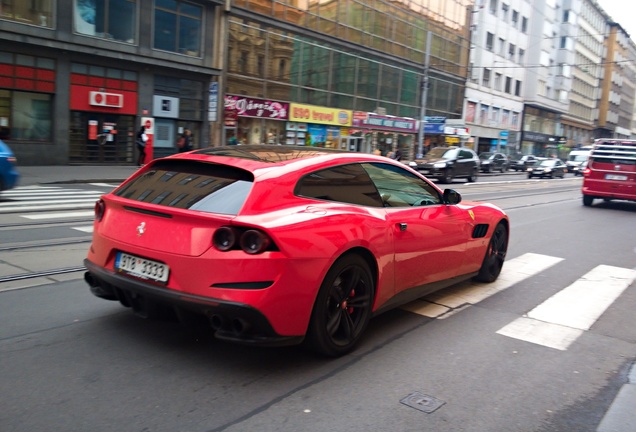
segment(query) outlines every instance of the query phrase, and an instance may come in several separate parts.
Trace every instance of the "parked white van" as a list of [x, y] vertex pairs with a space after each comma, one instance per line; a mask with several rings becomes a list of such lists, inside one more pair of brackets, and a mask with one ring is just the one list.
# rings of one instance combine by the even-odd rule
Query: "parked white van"
[[583, 162], [587, 160], [590, 154], [592, 147], [584, 147], [580, 149], [572, 150], [569, 154], [567, 161], [566, 160], [567, 171], [571, 173], [574, 172], [574, 168], [580, 166]]

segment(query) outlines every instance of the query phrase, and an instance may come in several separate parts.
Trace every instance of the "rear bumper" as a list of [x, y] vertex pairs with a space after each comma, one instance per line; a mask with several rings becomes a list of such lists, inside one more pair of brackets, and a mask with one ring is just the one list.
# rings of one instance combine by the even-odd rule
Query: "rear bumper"
[[635, 182], [621, 181], [593, 180], [591, 181], [585, 178], [582, 188], [582, 194], [588, 196], [595, 198], [601, 198], [636, 201], [636, 186]]
[[150, 317], [155, 309], [164, 308], [172, 309], [178, 318], [188, 313], [197, 315], [207, 319], [217, 338], [238, 343], [262, 346], [282, 346], [299, 344], [304, 339], [304, 335], [292, 336], [284, 336], [276, 333], [268, 319], [259, 311], [249, 305], [189, 294], [168, 289], [162, 286], [125, 276], [103, 268], [85, 259], [84, 264], [88, 271], [85, 275], [85, 279], [89, 285], [92, 293], [98, 297], [111, 300], [119, 300], [124, 306], [131, 307], [139, 316]]

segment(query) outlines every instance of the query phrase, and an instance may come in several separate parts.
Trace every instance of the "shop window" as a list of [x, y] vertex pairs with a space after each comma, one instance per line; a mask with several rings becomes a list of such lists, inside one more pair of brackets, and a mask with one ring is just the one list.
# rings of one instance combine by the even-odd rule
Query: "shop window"
[[154, 27], [154, 48], [167, 51], [177, 52], [181, 54], [192, 56], [200, 56], [201, 50], [202, 18], [202, 8], [197, 5], [186, 2], [174, 0], [156, 0], [155, 4]]
[[51, 136], [52, 100], [52, 96], [48, 94], [14, 91], [0, 90], [0, 125], [4, 139], [15, 141], [49, 141]]
[[52, 12], [53, 0], [26, 1], [24, 0], [0, 0], [0, 18], [9, 20], [21, 23], [45, 27], [51, 28], [53, 24], [52, 21]]
[[74, 0], [73, 9], [74, 31], [80, 34], [118, 41], [132, 44], [136, 42], [136, 22], [137, 0]]

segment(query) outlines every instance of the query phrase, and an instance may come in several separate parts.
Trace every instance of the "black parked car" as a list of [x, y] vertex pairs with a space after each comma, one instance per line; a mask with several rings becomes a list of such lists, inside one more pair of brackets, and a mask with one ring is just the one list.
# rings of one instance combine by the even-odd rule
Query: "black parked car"
[[491, 173], [495, 171], [499, 171], [503, 173], [508, 170], [509, 162], [508, 158], [505, 154], [497, 152], [484, 152], [479, 154], [480, 162], [480, 167], [481, 171], [487, 173]]
[[442, 183], [451, 183], [454, 178], [465, 178], [470, 182], [476, 181], [479, 173], [479, 167], [480, 161], [478, 156], [473, 150], [468, 148], [451, 146], [452, 147], [437, 147], [433, 148], [422, 158], [409, 163], [409, 165], [423, 174], [428, 177], [437, 179]]
[[529, 168], [534, 166], [543, 159], [533, 155], [523, 155], [518, 159], [511, 162], [510, 168], [515, 171], [525, 171]]
[[553, 158], [555, 159], [547, 159], [542, 161], [537, 165], [528, 171], [528, 178], [539, 177], [547, 177], [551, 178], [558, 177], [564, 178], [566, 170], [566, 164], [559, 159]]

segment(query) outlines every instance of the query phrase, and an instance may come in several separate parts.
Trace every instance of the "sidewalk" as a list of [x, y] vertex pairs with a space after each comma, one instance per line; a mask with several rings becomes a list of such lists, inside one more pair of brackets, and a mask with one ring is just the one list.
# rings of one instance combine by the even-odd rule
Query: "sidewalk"
[[21, 176], [19, 181], [18, 186], [30, 186], [40, 184], [71, 183], [120, 183], [134, 173], [138, 168], [137, 166], [127, 165], [57, 165], [53, 166], [17, 166]]

